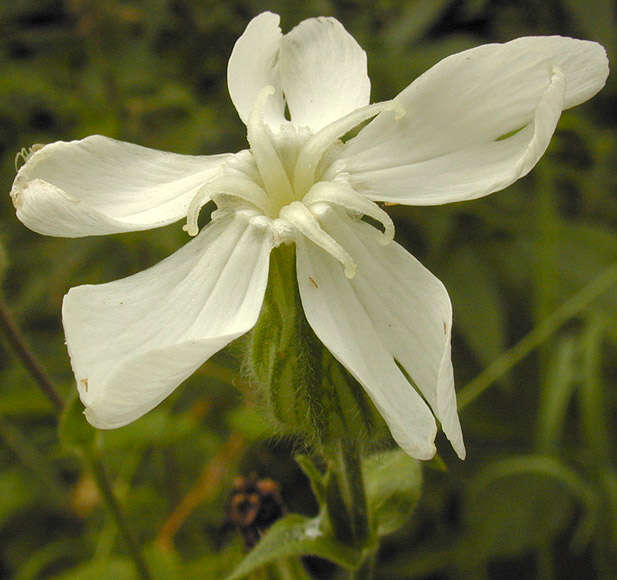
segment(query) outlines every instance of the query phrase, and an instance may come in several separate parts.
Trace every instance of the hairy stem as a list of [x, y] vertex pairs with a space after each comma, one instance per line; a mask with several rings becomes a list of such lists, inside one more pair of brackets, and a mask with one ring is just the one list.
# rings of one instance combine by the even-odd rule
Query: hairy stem
[[[324, 453], [329, 469], [329, 474], [326, 492], [326, 501], [334, 535], [341, 542], [358, 547], [364, 548], [370, 540], [370, 531], [367, 500], [365, 491], [360, 452], [357, 445], [353, 442], [343, 439], [339, 439], [326, 445]], [[371, 555], [358, 571], [349, 572], [349, 578], [360, 580], [371, 580], [373, 567]]]

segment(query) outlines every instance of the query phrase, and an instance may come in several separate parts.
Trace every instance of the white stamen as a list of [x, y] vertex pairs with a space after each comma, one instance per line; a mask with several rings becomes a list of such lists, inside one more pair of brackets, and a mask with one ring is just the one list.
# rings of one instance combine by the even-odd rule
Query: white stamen
[[323, 249], [337, 260], [343, 265], [345, 276], [350, 279], [354, 277], [357, 269], [357, 265], [347, 251], [322, 229], [316, 218], [302, 202], [296, 201], [282, 208], [280, 212], [280, 218], [290, 223], [302, 234]]
[[265, 192], [261, 187], [252, 181], [246, 178], [231, 176], [223, 176], [203, 185], [196, 193], [188, 207], [187, 212], [187, 223], [181, 228], [191, 236], [196, 236], [199, 230], [198, 225], [198, 219], [200, 211], [205, 202], [211, 199], [218, 194], [225, 194], [242, 199], [250, 203], [263, 212], [267, 209], [269, 201]]
[[306, 193], [315, 180], [315, 173], [318, 165], [325, 151], [339, 138], [362, 122], [384, 111], [393, 111], [397, 120], [407, 113], [398, 101], [390, 100], [360, 108], [323, 128], [309, 139], [298, 155], [294, 173], [294, 188], [298, 195]]
[[393, 240], [395, 231], [394, 225], [389, 215], [376, 204], [353, 190], [350, 186], [343, 182], [336, 181], [334, 182], [319, 182], [313, 185], [309, 192], [303, 199], [303, 203], [309, 206], [313, 204], [323, 202], [336, 205], [346, 209], [351, 210], [370, 217], [381, 223], [384, 228], [384, 232], [379, 232], [378, 241], [385, 245], [389, 243]]
[[28, 148], [24, 147], [15, 155], [14, 163], [16, 172], [19, 169], [18, 164], [19, 160], [22, 159], [24, 164], [31, 158], [33, 154], [42, 149], [46, 145], [44, 144], [37, 143]]
[[268, 85], [263, 88], [258, 95], [247, 122], [247, 138], [255, 161], [267, 192], [278, 199], [279, 206], [294, 199], [292, 187], [286, 172], [272, 141], [269, 130], [264, 121], [264, 110], [268, 99], [276, 92], [274, 86]]

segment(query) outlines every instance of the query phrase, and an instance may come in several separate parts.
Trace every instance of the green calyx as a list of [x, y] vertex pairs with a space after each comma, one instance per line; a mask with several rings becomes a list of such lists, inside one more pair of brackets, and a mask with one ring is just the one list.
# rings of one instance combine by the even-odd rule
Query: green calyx
[[283, 245], [271, 251], [269, 280], [260, 317], [249, 338], [245, 361], [245, 365], [262, 390], [262, 397], [269, 414], [281, 432], [303, 436], [310, 444], [324, 444], [344, 437], [351, 440], [381, 439], [388, 436], [385, 424], [362, 388], [319, 341], [305, 317], [298, 289], [295, 262], [295, 246]]

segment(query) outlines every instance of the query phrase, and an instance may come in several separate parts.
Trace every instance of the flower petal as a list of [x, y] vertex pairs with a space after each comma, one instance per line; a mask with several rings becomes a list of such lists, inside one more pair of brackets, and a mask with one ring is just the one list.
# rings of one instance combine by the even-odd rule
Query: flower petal
[[280, 68], [281, 82], [289, 108], [292, 121], [295, 125], [306, 126], [315, 131], [355, 110], [368, 104], [370, 96], [370, 81], [368, 77], [366, 54], [354, 39], [335, 18], [319, 17], [303, 21], [282, 38], [280, 57]]
[[339, 169], [349, 172], [351, 182], [355, 189], [372, 199], [420, 205], [437, 204], [480, 197], [503, 188], [528, 172], [546, 149], [561, 111], [587, 100], [603, 87], [608, 73], [608, 63], [604, 49], [597, 43], [560, 37], [528, 37], [501, 44], [484, 45], [446, 58], [421, 76], [395, 98], [408, 112], [402, 119], [396, 120], [391, 114], [383, 113], [360, 132], [340, 154]]
[[185, 216], [189, 204], [198, 189], [215, 175], [216, 171], [234, 155], [195, 156], [181, 155], [146, 148], [97, 135], [76, 141], [51, 143], [34, 153], [20, 169], [15, 179], [11, 192], [18, 218], [29, 228], [42, 234], [55, 236], [76, 237], [149, 229], [169, 224]]
[[267, 281], [269, 255], [272, 245], [270, 230], [252, 222], [242, 213], [216, 220], [204, 229], [201, 234], [178, 251], [152, 268], [124, 279], [100, 285], [86, 285], [70, 289], [63, 302], [63, 320], [68, 349], [80, 396], [86, 408], [86, 416], [93, 425], [100, 428], [116, 428], [131, 422], [152, 409], [212, 355], [249, 330], [255, 323], [260, 311]]
[[351, 281], [344, 276], [341, 266], [336, 260], [302, 236], [297, 241], [297, 265], [300, 294], [307, 319], [317, 336], [332, 353], [363, 386], [386, 421], [394, 438], [404, 451], [417, 459], [428, 459], [433, 456], [436, 425], [429, 408], [396, 364], [395, 357], [413, 378], [441, 417], [448, 420], [448, 433], [453, 439], [458, 453], [464, 454], [459, 426], [458, 435], [452, 421], [452, 408], [458, 426], [449, 354], [450, 305], [442, 285], [398, 245], [380, 246], [376, 240], [377, 232], [365, 223], [354, 223], [330, 209], [319, 215], [323, 228], [347, 249], [359, 265], [357, 275]]
[[278, 58], [282, 35], [279, 25], [280, 19], [279, 15], [269, 12], [263, 12], [251, 20], [244, 32], [236, 42], [229, 60], [227, 73], [228, 85], [231, 98], [242, 121], [247, 124], [248, 118], [259, 92], [267, 85], [275, 87], [275, 94], [269, 98], [264, 115], [265, 121], [274, 128], [284, 121], [284, 102], [278, 75]]

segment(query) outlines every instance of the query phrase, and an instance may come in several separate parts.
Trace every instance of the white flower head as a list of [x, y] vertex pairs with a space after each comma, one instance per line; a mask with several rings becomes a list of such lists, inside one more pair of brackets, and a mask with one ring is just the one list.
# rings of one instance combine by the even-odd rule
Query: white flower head
[[[601, 89], [609, 72], [605, 50], [596, 43], [560, 37], [525, 37], [503, 44], [484, 45], [443, 59], [390, 101], [371, 105], [365, 53], [337, 20], [329, 18], [306, 19], [284, 36], [279, 29], [279, 16], [266, 11], [253, 19], [235, 45], [228, 66], [228, 84], [233, 103], [247, 127], [249, 150], [214, 156], [186, 156], [157, 151], [95, 135], [78, 141], [54, 143], [29, 150], [10, 192], [20, 220], [31, 229], [47, 235], [75, 237], [150, 229], [187, 218], [186, 231], [195, 236], [199, 209], [210, 199], [218, 205], [210, 223], [189, 243], [156, 266], [119, 281], [70, 289], [63, 302], [63, 321], [71, 362], [88, 420], [96, 427], [113, 428], [128, 424], [153, 408], [217, 351], [251, 329], [258, 319], [267, 283], [270, 250], [281, 243], [295, 243], [299, 291], [306, 318], [319, 339], [364, 388], [387, 423], [395, 440], [411, 456], [425, 460], [435, 453], [436, 417], [460, 458], [466, 455], [457, 413], [450, 350], [452, 313], [449, 297], [442, 283], [395, 241], [392, 221], [375, 201], [427, 205], [474, 199], [502, 189], [529, 172], [547, 148], [562, 110], [584, 102]], [[367, 120], [371, 121], [344, 144], [340, 138]], [[383, 231], [359, 219], [367, 215], [383, 225]]]

